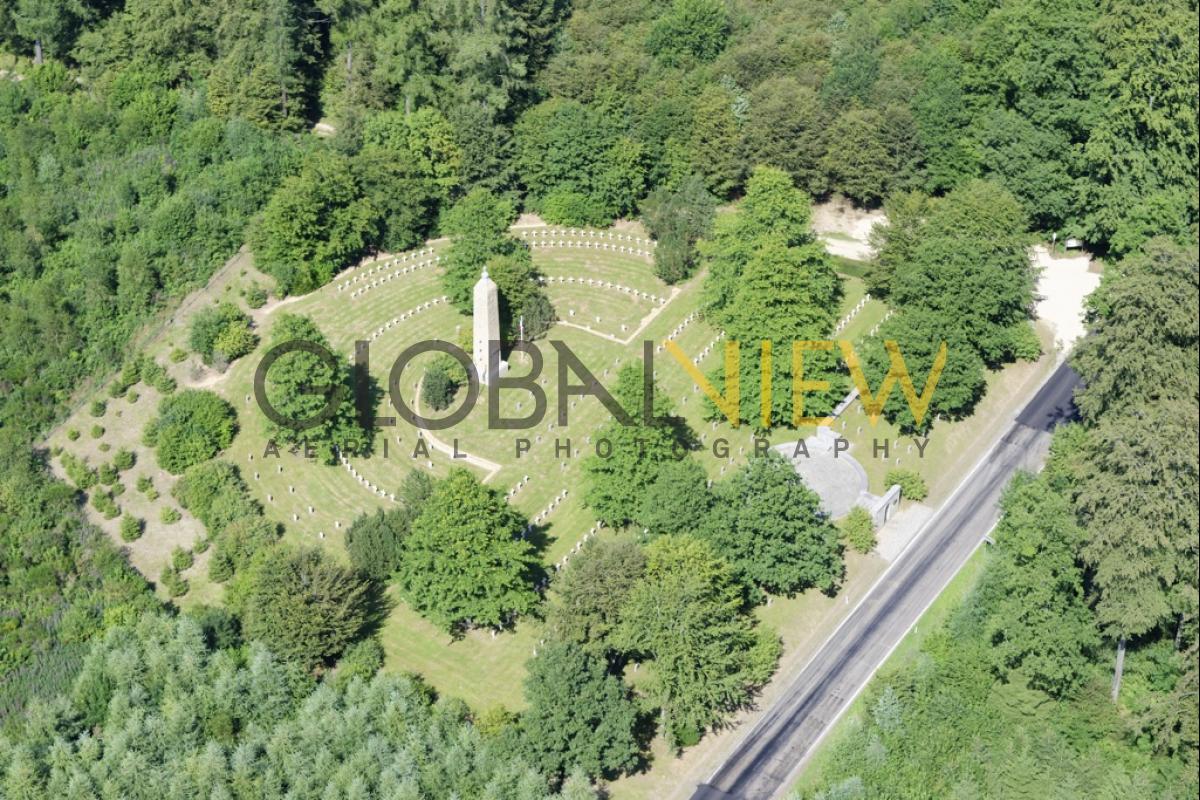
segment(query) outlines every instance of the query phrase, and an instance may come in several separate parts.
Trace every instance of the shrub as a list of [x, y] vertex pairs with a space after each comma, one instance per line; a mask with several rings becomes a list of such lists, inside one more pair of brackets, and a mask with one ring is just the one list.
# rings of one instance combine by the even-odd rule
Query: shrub
[[210, 547], [211, 541], [207, 535], [196, 540], [193, 546], [193, 552], [199, 554], [204, 554]]
[[105, 464], [100, 466], [98, 473], [98, 478], [100, 483], [107, 486], [111, 486], [116, 483], [119, 477], [117, 469], [111, 464]]
[[893, 469], [886, 472], [885, 481], [886, 486], [899, 485], [904, 498], [916, 501], [924, 500], [928, 495], [927, 486], [922, 476], [913, 470], [901, 469]]
[[175, 396], [164, 398], [159, 407], [159, 416], [146, 427], [143, 440], [156, 448], [158, 464], [174, 474], [181, 474], [189, 467], [212, 458], [229, 445], [237, 429], [236, 414], [232, 406], [214, 393], [201, 390], [187, 390]]
[[268, 298], [268, 294], [265, 288], [257, 284], [246, 288], [244, 292], [244, 297], [249, 307], [253, 309], [257, 309], [263, 307], [266, 303]]
[[71, 482], [81, 491], [86, 491], [97, 483], [97, 473], [88, 466], [86, 462], [68, 453], [64, 453], [60, 459]]
[[111, 444], [104, 442], [97, 446], [100, 452], [108, 452], [111, 448]]
[[846, 543], [855, 551], [861, 553], [868, 553], [877, 545], [874, 522], [869, 512], [860, 506], [854, 506], [841, 522], [841, 527]]
[[1015, 325], [1012, 334], [1011, 348], [1013, 357], [1020, 360], [1034, 361], [1042, 355], [1041, 343], [1031, 323], [1026, 321], [1022, 321]]
[[127, 488], [119, 481], [111, 486], [110, 493], [114, 498], [123, 495]]
[[128, 387], [124, 385], [118, 380], [110, 384], [107, 391], [110, 397], [115, 399], [124, 394]]
[[162, 509], [160, 513], [160, 520], [165, 524], [173, 524], [179, 521], [182, 517], [181, 512], [173, 507], [167, 506]]
[[126, 471], [132, 468], [136, 461], [135, 454], [131, 451], [122, 447], [115, 454], [113, 460], [113, 466], [119, 471]]
[[140, 398], [140, 394], [136, 391], [131, 389], [126, 393], [126, 398], [129, 403], [133, 404], [138, 402]]
[[105, 428], [102, 426], [97, 424], [92, 426], [90, 433], [93, 439], [98, 439], [102, 437], [105, 433]]
[[120, 384], [126, 387], [130, 387], [141, 381], [141, 358], [139, 357], [125, 362], [118, 380]]
[[153, 481], [149, 476], [143, 475], [137, 478], [136, 483], [136, 487], [139, 492], [145, 493], [153, 488]]
[[160, 496], [160, 494], [157, 489], [152, 487], [145, 492], [146, 499], [152, 502], [156, 501]]
[[94, 492], [91, 498], [93, 506], [103, 515], [105, 519], [114, 519], [120, 514], [120, 510], [110, 494], [100, 491]]
[[177, 546], [172, 550], [171, 557], [171, 565], [176, 571], [181, 572], [191, 567], [194, 562], [194, 557], [192, 552], [181, 547]]
[[164, 567], [158, 582], [166, 588], [170, 597], [179, 597], [186, 594], [189, 589], [189, 584], [176, 570], [170, 567]]
[[106, 402], [100, 398], [91, 403], [89, 410], [91, 415], [95, 417], [102, 417], [105, 415], [107, 408]]
[[143, 530], [143, 524], [141, 520], [135, 517], [128, 515], [124, 515], [121, 520], [119, 530], [122, 541], [131, 542], [141, 537]]
[[215, 355], [220, 354], [228, 362], [251, 350], [258, 339], [249, 330], [250, 319], [232, 303], [223, 301], [215, 306], [203, 309], [194, 316], [189, 333], [189, 346], [200, 355], [206, 364], [211, 364]]
[[79, 439], [80, 435], [80, 430], [72, 428], [68, 430], [66, 435], [69, 441], [75, 441]]
[[163, 394], [172, 394], [176, 388], [176, 381], [167, 373], [166, 369], [152, 359], [148, 359], [143, 363], [141, 373], [143, 381], [152, 386]]
[[173, 363], [179, 363], [183, 361], [187, 358], [187, 351], [177, 347], [172, 350], [169, 356], [170, 361]]
[[213, 349], [213, 357], [222, 359], [227, 363], [251, 352], [258, 343], [258, 337], [250, 329], [247, 323], [232, 323], [224, 328], [216, 338]]

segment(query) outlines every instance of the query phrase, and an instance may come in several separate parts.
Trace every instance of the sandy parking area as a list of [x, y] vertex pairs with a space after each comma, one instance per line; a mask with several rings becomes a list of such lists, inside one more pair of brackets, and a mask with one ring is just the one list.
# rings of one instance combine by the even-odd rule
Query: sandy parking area
[[1084, 316], [1086, 297], [1100, 284], [1100, 272], [1091, 270], [1091, 256], [1085, 253], [1069, 256], [1057, 256], [1050, 253], [1044, 245], [1037, 245], [1032, 250], [1032, 256], [1035, 264], [1040, 270], [1036, 291], [1037, 296], [1036, 313], [1038, 318], [1052, 325], [1060, 357], [1064, 357], [1085, 333]]

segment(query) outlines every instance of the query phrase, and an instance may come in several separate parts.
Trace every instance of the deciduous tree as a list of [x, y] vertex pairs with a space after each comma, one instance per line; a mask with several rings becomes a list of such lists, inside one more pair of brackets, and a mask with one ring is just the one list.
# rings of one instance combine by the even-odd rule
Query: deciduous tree
[[546, 775], [560, 779], [571, 769], [578, 768], [594, 778], [611, 779], [636, 767], [640, 748], [636, 735], [638, 710], [621, 678], [608, 673], [605, 658], [574, 643], [551, 642], [541, 648], [529, 664], [529, 674], [525, 682], [526, 710], [522, 712], [519, 720], [521, 748], [533, 765]]
[[703, 732], [731, 712], [744, 706], [773, 672], [781, 648], [775, 634], [757, 627], [747, 611], [742, 589], [729, 566], [704, 541], [686, 536], [663, 536], [648, 545], [646, 574], [631, 592], [621, 614], [621, 623], [616, 640], [623, 649], [653, 658], [652, 675], [645, 687], [649, 699], [660, 709], [663, 732], [676, 747], [694, 744]]
[[821, 509], [819, 496], [807, 487], [788, 459], [773, 451], [764, 456], [751, 458], [745, 466], [713, 487], [714, 502], [712, 510], [700, 533], [742, 580], [765, 591], [790, 595], [811, 587], [832, 593], [840, 582], [844, 569], [839, 533]]
[[532, 545], [524, 537], [525, 522], [497, 491], [485, 486], [464, 469], [455, 469], [438, 484], [411, 526], [410, 534], [404, 540], [399, 576], [404, 597], [415, 609], [446, 630], [455, 631], [470, 627], [501, 626], [532, 609], [538, 600], [533, 584], [536, 567]]

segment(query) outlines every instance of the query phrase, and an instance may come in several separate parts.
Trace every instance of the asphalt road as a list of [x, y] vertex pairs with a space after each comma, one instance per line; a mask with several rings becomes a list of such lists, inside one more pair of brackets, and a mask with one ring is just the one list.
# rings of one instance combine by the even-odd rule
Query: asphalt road
[[692, 794], [692, 800], [732, 798], [739, 800], [770, 800], [785, 791], [822, 735], [865, 684], [915, 622], [960, 569], [997, 521], [999, 496], [1016, 470], [1037, 468], [1045, 457], [1054, 426], [1073, 415], [1072, 395], [1079, 378], [1065, 363], [1050, 376], [1000, 439], [875, 586], [720, 767]]

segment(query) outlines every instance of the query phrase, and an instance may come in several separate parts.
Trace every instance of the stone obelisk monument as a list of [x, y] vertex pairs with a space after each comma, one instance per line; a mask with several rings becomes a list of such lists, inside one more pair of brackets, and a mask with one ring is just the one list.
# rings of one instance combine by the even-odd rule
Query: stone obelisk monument
[[[485, 267], [473, 291], [473, 352], [472, 359], [481, 383], [489, 384], [493, 375], [490, 368], [492, 350], [499, 352], [499, 318], [497, 285], [490, 278]], [[504, 371], [505, 363], [498, 361], [500, 374]]]

